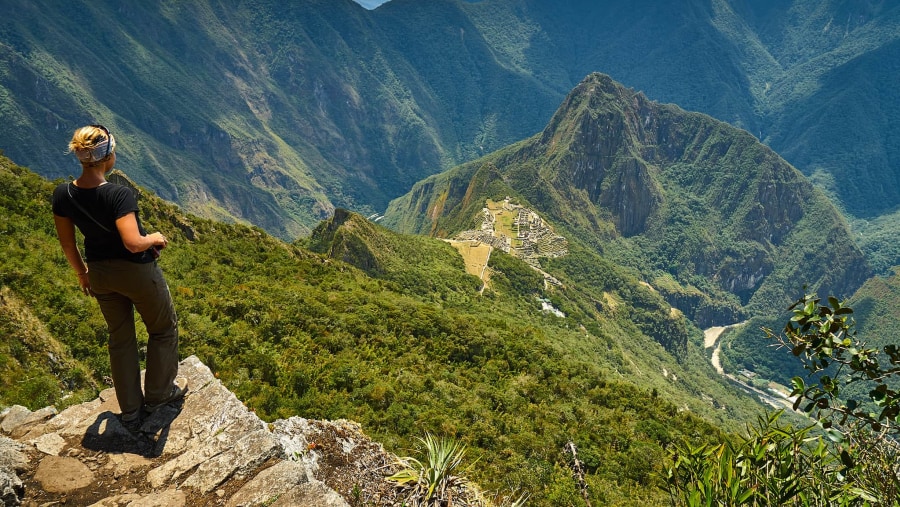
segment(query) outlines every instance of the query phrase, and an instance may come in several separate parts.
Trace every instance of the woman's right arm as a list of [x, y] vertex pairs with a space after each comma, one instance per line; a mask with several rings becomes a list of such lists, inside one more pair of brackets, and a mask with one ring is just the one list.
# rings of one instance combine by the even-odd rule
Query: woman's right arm
[[156, 246], [160, 248], [165, 248], [168, 242], [166, 238], [159, 232], [142, 236], [139, 230], [135, 213], [131, 212], [123, 216], [116, 220], [116, 226], [124, 245], [126, 249], [133, 253], [137, 253], [145, 251], [151, 247]]
[[78, 249], [76, 241], [74, 223], [68, 218], [54, 214], [54, 223], [56, 228], [58, 239], [69, 264], [75, 271], [78, 276], [80, 287], [85, 294], [90, 293], [90, 284], [88, 276], [88, 267], [84, 262]]

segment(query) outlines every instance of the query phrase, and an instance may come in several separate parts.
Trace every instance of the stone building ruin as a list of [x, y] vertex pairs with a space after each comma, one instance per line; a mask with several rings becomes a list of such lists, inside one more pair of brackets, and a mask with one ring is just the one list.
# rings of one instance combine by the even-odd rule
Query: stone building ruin
[[[532, 209], [512, 203], [507, 196], [503, 201], [492, 207], [489, 201], [481, 211], [481, 223], [479, 228], [460, 232], [454, 239], [479, 241], [523, 260], [534, 268], [540, 270], [539, 258], [556, 258], [568, 254], [568, 243], [566, 238], [555, 233], [551, 227]], [[509, 213], [515, 215], [509, 226], [498, 224], [498, 215]], [[547, 283], [560, 286], [560, 281], [541, 271]]]

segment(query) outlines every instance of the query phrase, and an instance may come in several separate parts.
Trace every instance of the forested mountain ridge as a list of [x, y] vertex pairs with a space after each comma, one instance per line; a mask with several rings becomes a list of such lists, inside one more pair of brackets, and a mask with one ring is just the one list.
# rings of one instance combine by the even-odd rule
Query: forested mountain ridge
[[[49, 5], [29, 1], [8, 7], [18, 13], [0, 23], [0, 81], [5, 95], [3, 117], [18, 128], [4, 129], [3, 150], [49, 177], [63, 177], [71, 171], [71, 159], [63, 153], [72, 130], [85, 123], [102, 122], [119, 134], [132, 176], [164, 197], [206, 217], [246, 220], [288, 240], [305, 234], [337, 206], [360, 210], [380, 209], [423, 176], [468, 158], [473, 130], [481, 126], [476, 100], [471, 108], [451, 97], [440, 97], [422, 81], [420, 72], [451, 78], [450, 74], [415, 67], [400, 50], [409, 46], [391, 26], [378, 25], [372, 14], [349, 0], [318, 0], [290, 3], [260, 0], [251, 2], [148, 4], [121, 3]], [[506, 90], [502, 100], [508, 104], [522, 104], [531, 92], [524, 78], [496, 68], [495, 84], [481, 83], [478, 95]], [[541, 117], [538, 108], [498, 125], [504, 141], [532, 134], [526, 125]], [[443, 7], [459, 10], [458, 4], [441, 2]]]
[[[758, 403], [720, 380], [704, 356], [701, 333], [627, 272], [583, 252], [571, 254], [591, 268], [587, 277], [568, 280], [565, 288], [546, 290], [529, 266], [503, 253], [494, 256], [492, 288], [479, 295], [479, 281], [466, 273], [456, 252], [441, 240], [395, 233], [354, 214], [336, 213], [340, 220], [323, 223], [307, 242], [329, 254], [320, 255], [299, 244], [287, 244], [258, 229], [188, 215], [141, 188], [142, 221], [149, 230], [161, 230], [171, 241], [160, 259], [179, 314], [181, 355], [197, 355], [243, 403], [267, 420], [297, 415], [317, 419], [351, 419], [393, 452], [404, 455], [426, 431], [466, 442], [476, 463], [468, 474], [485, 488], [499, 491], [512, 485], [532, 494], [532, 505], [559, 505], [578, 501], [562, 446], [572, 440], [578, 447], [592, 492], [618, 505], [662, 504], [664, 499], [658, 483], [669, 442], [686, 440], [697, 442], [718, 438], [720, 427], [735, 428], [761, 410]], [[0, 405], [22, 404], [34, 409], [53, 404], [59, 408], [93, 399], [108, 373], [105, 326], [95, 303], [81, 293], [55, 238], [49, 199], [54, 184], [0, 157], [0, 320]], [[664, 328], [678, 331], [685, 340], [681, 349], [669, 353], [653, 334]], [[567, 314], [563, 318], [542, 312], [536, 294], [550, 299]], [[371, 252], [346, 258], [371, 269], [371, 275], [341, 260], [346, 252]]]
[[686, 2], [487, 0], [481, 2], [393, 0], [370, 12], [347, 0], [157, 3], [59, 3], [16, 0], [6, 6], [17, 15], [0, 20], [0, 84], [6, 128], [0, 136], [0, 148], [49, 178], [70, 173], [70, 160], [62, 152], [72, 128], [92, 121], [106, 123], [121, 135], [133, 178], [162, 196], [204, 216], [245, 220], [289, 240], [307, 233], [336, 206], [362, 211], [378, 211], [420, 179], [540, 132], [564, 96], [588, 73], [600, 71], [656, 100], [707, 113], [750, 131], [829, 191], [855, 216], [873, 218], [900, 205], [897, 163], [897, 69], [886, 63], [897, 61], [900, 7], [883, 2], [756, 2], [691, 0]]
[[[790, 303], [803, 283], [813, 290], [849, 296], [871, 273], [838, 211], [800, 173], [749, 134], [705, 115], [685, 112], [676, 106], [659, 104], [599, 73], [589, 76], [571, 92], [542, 133], [489, 156], [424, 180], [405, 196], [394, 201], [385, 215], [385, 223], [400, 230], [446, 237], [468, 228], [487, 200], [512, 195], [522, 199], [599, 254], [617, 264], [630, 267], [664, 295], [668, 301], [702, 326], [729, 324], [755, 314], [767, 314]], [[565, 258], [546, 263], [565, 270]], [[831, 257], [842, 259], [836, 266], [825, 261]]]

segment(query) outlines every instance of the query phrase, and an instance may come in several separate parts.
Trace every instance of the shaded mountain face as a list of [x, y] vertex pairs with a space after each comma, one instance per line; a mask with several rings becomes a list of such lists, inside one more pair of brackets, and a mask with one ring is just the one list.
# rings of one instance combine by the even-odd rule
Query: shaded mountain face
[[[350, 0], [151, 3], [105, 3], [11, 0], [4, 5], [17, 15], [0, 19], [0, 91], [2, 98], [0, 145], [5, 154], [53, 179], [77, 172], [77, 163], [63, 152], [73, 129], [87, 123], [102, 122], [119, 135], [120, 168], [162, 197], [207, 217], [250, 222], [286, 239], [304, 235], [338, 206], [367, 214], [379, 211], [418, 180], [540, 132], [566, 94], [589, 72], [601, 71], [655, 99], [703, 112], [752, 132], [840, 198], [845, 208], [858, 216], [875, 216], [900, 204], [897, 158], [897, 69], [892, 65], [900, 36], [900, 8], [887, 2], [754, 2], [690, 0], [676, 4], [649, 0], [588, 1], [486, 0], [480, 2], [393, 0], [370, 12]], [[630, 231], [648, 217], [632, 216], [620, 225]]]
[[802, 284], [830, 293], [849, 294], [871, 273], [835, 208], [796, 170], [746, 132], [698, 113], [688, 113], [675, 106], [658, 104], [600, 74], [590, 75], [570, 93], [542, 133], [524, 142], [420, 183], [407, 195], [394, 201], [386, 214], [386, 223], [405, 231], [448, 236], [460, 231], [487, 199], [513, 195], [523, 199], [578, 240], [616, 262], [635, 269], [673, 304], [702, 325], [731, 323], [751, 312], [766, 312], [785, 307]]
[[[77, 162], [64, 151], [74, 129], [87, 123], [103, 123], [119, 137], [119, 167], [162, 197], [209, 218], [248, 221], [288, 240], [306, 234], [338, 206], [363, 212], [381, 209], [423, 177], [485, 152], [474, 148], [476, 132], [481, 131], [478, 143], [491, 149], [534, 133], [560, 95], [543, 91], [537, 109], [514, 115], [510, 104], [522, 104], [535, 90], [523, 77], [498, 67], [480, 37], [459, 41], [459, 30], [476, 33], [456, 2], [438, 2], [431, 9], [429, 20], [452, 20], [452, 25], [436, 30], [426, 25], [409, 32], [390, 13], [377, 15], [348, 0], [317, 0], [287, 3], [264, 0], [247, 3], [112, 4], [17, 2], [6, 6], [17, 14], [0, 21], [0, 88], [4, 98], [3, 116], [9, 126], [0, 135], [0, 147], [9, 156], [53, 179], [79, 172]], [[503, 122], [497, 122], [496, 106], [488, 106], [491, 125], [480, 115], [485, 103], [493, 101], [506, 109]], [[500, 97], [487, 97], [496, 90], [507, 90]], [[436, 37], [423, 40], [423, 31]]]
[[408, 69], [386, 48], [387, 57], [376, 57], [384, 41], [364, 42], [373, 29], [362, 7], [348, 1], [226, 3], [215, 7], [205, 2], [178, 4], [51, 4], [20, 2], [6, 7], [17, 13], [0, 23], [0, 87], [5, 98], [3, 116], [8, 125], [0, 144], [6, 153], [52, 179], [78, 172], [77, 162], [64, 151], [74, 129], [87, 123], [103, 123], [119, 138], [119, 167], [163, 197], [208, 217], [248, 221], [290, 240], [308, 232], [315, 223], [331, 214], [336, 204], [355, 208], [378, 207], [419, 178], [407, 167], [442, 167], [442, 148], [428, 124], [438, 124], [410, 98], [422, 92], [406, 87]]

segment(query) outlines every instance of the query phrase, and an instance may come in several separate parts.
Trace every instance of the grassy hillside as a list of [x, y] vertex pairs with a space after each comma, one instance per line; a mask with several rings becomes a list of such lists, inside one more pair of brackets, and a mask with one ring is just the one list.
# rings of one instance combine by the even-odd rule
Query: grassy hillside
[[[441, 241], [397, 235], [351, 214], [339, 229], [344, 241], [355, 235], [381, 262], [371, 276], [347, 263], [274, 239], [261, 230], [188, 216], [145, 191], [140, 201], [147, 228], [164, 232], [172, 240], [161, 259], [180, 317], [182, 355], [197, 354], [246, 403], [264, 417], [349, 418], [360, 422], [368, 433], [402, 455], [425, 431], [463, 439], [480, 458], [471, 475], [488, 489], [518, 488], [533, 492], [535, 505], [558, 505], [577, 501], [562, 447], [569, 439], [578, 444], [594, 498], [626, 506], [662, 503], [654, 473], [660, 470], [668, 441], [715, 439], [718, 425], [750, 419], [759, 405], [717, 380], [703, 356], [698, 330], [683, 322], [690, 337], [681, 358], [674, 357], [643, 332], [626, 311], [599, 312], [590, 299], [601, 294], [584, 279], [558, 292], [544, 293], [568, 313], [565, 319], [542, 313], [533, 296], [544, 291], [520, 260], [500, 257], [492, 263], [498, 282], [482, 297], [452, 249]], [[93, 395], [108, 374], [104, 326], [95, 303], [81, 295], [53, 234], [49, 197], [53, 184], [3, 158], [0, 166], [2, 214], [0, 252], [0, 284], [2, 288], [4, 351], [0, 372], [0, 404], [65, 405]], [[636, 282], [611, 273], [622, 293], [635, 290]], [[423, 262], [408, 262], [410, 254], [424, 257]]]

